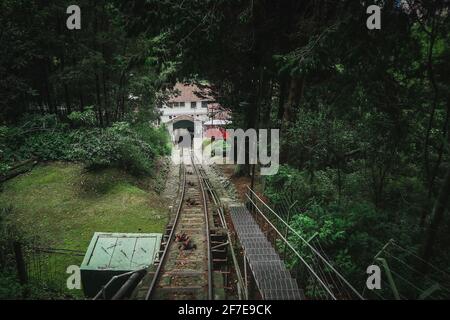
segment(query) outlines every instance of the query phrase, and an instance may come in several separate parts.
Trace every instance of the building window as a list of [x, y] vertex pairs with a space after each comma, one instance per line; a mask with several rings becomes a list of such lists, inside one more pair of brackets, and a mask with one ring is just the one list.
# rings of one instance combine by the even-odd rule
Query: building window
[[172, 119], [172, 116], [169, 116], [169, 119]]
[[176, 106], [180, 108], [186, 107], [185, 106], [185, 102], [179, 102], [175, 104], [177, 105]]
[[196, 102], [191, 102], [191, 108], [194, 109], [196, 108]]
[[174, 103], [170, 103], [167, 105], [171, 108], [181, 108], [185, 107], [185, 102], [172, 102]]
[[208, 106], [208, 102], [206, 101], [202, 101], [202, 108], [207, 108]]

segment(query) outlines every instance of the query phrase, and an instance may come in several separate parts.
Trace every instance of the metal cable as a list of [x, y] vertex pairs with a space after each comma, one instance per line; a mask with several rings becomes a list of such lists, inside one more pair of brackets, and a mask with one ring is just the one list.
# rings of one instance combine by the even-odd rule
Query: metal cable
[[312, 250], [316, 255], [320, 257], [322, 261], [336, 273], [352, 291], [356, 294], [358, 298], [363, 299], [364, 299], [362, 295], [340, 274], [319, 252], [313, 247], [295, 230], [291, 227], [277, 214], [266, 204], [260, 199], [256, 193], [247, 186], [248, 190], [259, 199], [262, 204], [268, 209], [283, 223], [296, 235]]

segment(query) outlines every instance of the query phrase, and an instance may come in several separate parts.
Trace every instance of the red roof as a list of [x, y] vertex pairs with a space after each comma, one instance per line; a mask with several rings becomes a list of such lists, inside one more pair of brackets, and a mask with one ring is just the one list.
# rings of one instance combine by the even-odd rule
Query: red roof
[[202, 91], [199, 87], [195, 85], [191, 85], [187, 84], [177, 83], [174, 88], [175, 95], [169, 99], [169, 103], [174, 102], [188, 102], [209, 101], [213, 101], [212, 97], [208, 93], [206, 89]]

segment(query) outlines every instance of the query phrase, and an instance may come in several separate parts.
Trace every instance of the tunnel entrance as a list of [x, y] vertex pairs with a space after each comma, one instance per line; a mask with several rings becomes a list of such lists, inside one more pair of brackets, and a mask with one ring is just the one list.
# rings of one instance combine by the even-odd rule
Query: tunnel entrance
[[194, 122], [189, 120], [181, 120], [179, 121], [178, 121], [173, 124], [173, 128], [174, 130], [179, 129], [187, 129], [189, 132], [194, 133]]
[[[194, 135], [194, 130], [195, 126], [193, 121], [183, 119], [185, 120], [180, 120], [173, 123], [174, 142], [179, 145], [185, 147], [192, 147], [192, 143]], [[190, 141], [186, 138], [190, 135]]]

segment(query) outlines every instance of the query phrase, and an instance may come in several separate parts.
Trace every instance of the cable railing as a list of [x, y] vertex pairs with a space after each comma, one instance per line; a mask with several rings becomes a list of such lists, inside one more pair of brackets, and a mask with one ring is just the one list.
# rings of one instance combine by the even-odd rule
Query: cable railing
[[[377, 290], [363, 290], [364, 297], [372, 299], [420, 300], [431, 299], [435, 300], [442, 299], [447, 299], [450, 295], [450, 274], [436, 266], [426, 261], [412, 249], [408, 249], [397, 243], [394, 239], [390, 239], [387, 243], [380, 243], [381, 249], [374, 257], [373, 263], [380, 266], [387, 281], [382, 280], [381, 288]], [[428, 273], [423, 270], [428, 268]]]
[[246, 195], [247, 196], [249, 209], [254, 215], [257, 222], [265, 233], [287, 265], [292, 275], [296, 279], [299, 286], [303, 291], [306, 299], [350, 300], [351, 299], [364, 299], [363, 297], [332, 264], [326, 255], [320, 243], [314, 236], [309, 239], [306, 239], [294, 229], [276, 212], [249, 187]]

